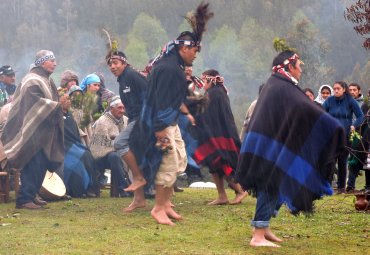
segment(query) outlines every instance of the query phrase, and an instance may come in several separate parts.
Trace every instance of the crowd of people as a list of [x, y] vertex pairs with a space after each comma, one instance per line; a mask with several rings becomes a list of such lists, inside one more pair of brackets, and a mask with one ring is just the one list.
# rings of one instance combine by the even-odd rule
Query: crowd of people
[[[125, 53], [116, 49], [111, 49], [106, 56], [107, 67], [116, 78], [119, 86], [119, 96], [106, 88], [103, 75], [98, 72], [88, 74], [82, 81], [74, 71], [66, 70], [62, 73], [60, 85], [56, 86], [51, 76], [58, 64], [53, 51], [43, 50], [36, 53], [34, 64], [19, 85], [15, 86], [15, 73], [11, 66], [7, 65], [0, 68], [0, 126], [2, 146], [6, 157], [3, 167], [21, 169], [21, 186], [16, 201], [16, 208], [40, 209], [48, 203], [38, 196], [46, 171], [56, 172], [62, 177], [68, 194], [73, 197], [99, 197], [101, 186], [106, 183], [105, 169], [111, 169], [111, 181], [118, 189], [118, 197], [133, 197], [132, 203], [122, 210], [128, 213], [146, 206], [146, 197], [154, 194], [155, 200], [151, 215], [158, 224], [175, 225], [174, 220], [181, 220], [183, 216], [175, 211], [172, 199], [177, 176], [182, 173], [199, 174], [200, 167], [207, 167], [217, 187], [218, 197], [208, 205], [240, 204], [249, 192], [257, 197], [256, 212], [252, 221], [253, 233], [250, 245], [279, 247], [274, 243], [283, 241], [273, 234], [269, 226], [270, 218], [275, 216], [282, 204], [286, 204], [292, 213], [312, 212], [313, 201], [327, 194], [332, 194], [331, 178], [337, 166], [337, 193], [354, 192], [355, 180], [367, 159], [369, 132], [367, 128], [369, 101], [365, 102], [358, 84], [353, 83], [348, 86], [342, 81], [320, 87], [317, 98], [311, 89], [300, 89], [298, 85], [304, 64], [297, 53], [290, 51], [283, 51], [273, 60], [271, 77], [260, 87], [259, 96], [248, 110], [242, 130], [239, 136], [232, 112], [224, 79], [218, 70], [211, 69], [204, 71], [200, 79], [192, 74], [191, 66], [201, 48], [200, 44], [206, 23], [213, 15], [208, 9], [208, 4], [201, 4], [196, 11], [203, 13], [203, 27], [195, 26], [192, 32], [184, 31], [174, 40], [168, 43], [159, 56], [150, 62], [145, 73], [136, 70], [130, 65]], [[229, 201], [224, 187], [225, 181], [235, 193], [235, 198]], [[354, 132], [360, 133], [357, 143], [365, 146], [362, 151], [354, 147]], [[350, 147], [356, 149], [355, 158], [348, 163]], [[366, 190], [370, 189], [370, 172], [366, 170]], [[348, 164], [349, 177], [346, 185]]]

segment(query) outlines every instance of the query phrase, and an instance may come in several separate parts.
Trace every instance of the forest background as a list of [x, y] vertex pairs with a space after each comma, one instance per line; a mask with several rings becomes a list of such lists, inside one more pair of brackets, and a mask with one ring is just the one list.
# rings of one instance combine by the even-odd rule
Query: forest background
[[[369, 52], [362, 47], [363, 38], [356, 34], [351, 23], [344, 19], [344, 9], [357, 1], [353, 0], [210, 0], [210, 5], [216, 16], [209, 23], [207, 31], [202, 42], [202, 50], [194, 64], [194, 74], [199, 76], [202, 71], [211, 68], [217, 69], [225, 78], [236, 122], [240, 129], [246, 111], [251, 101], [256, 98], [259, 85], [266, 81], [270, 74], [272, 60], [276, 53], [273, 48], [273, 41], [275, 37], [285, 38], [290, 46], [296, 48], [305, 64], [300, 86], [312, 88], [316, 94], [320, 85], [342, 80], [360, 83], [363, 94], [367, 95], [370, 79], [370, 69]], [[61, 74], [66, 68], [78, 72], [80, 79], [92, 72], [99, 71], [105, 75], [107, 87], [117, 93], [118, 89], [115, 77], [108, 70], [105, 61], [107, 39], [102, 32], [103, 27], [119, 42], [119, 48], [125, 52], [129, 61], [135, 68], [142, 70], [150, 58], [155, 57], [166, 42], [177, 37], [181, 31], [191, 29], [182, 17], [197, 7], [201, 0], [2, 0], [0, 6], [0, 65], [10, 64], [15, 70], [18, 84], [33, 62], [36, 52], [41, 49], [50, 49], [56, 54], [58, 66], [53, 78], [58, 86]]]

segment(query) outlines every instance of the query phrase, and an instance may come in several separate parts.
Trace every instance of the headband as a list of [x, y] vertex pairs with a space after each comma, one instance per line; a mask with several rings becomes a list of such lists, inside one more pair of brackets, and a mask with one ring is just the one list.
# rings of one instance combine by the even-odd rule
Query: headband
[[295, 53], [293, 56], [283, 61], [283, 64], [280, 64], [272, 67], [272, 71], [275, 72], [276, 72], [280, 69], [284, 68], [287, 65], [291, 63], [296, 60], [300, 61], [303, 65], [304, 64], [302, 60], [301, 62], [299, 55]]
[[36, 65], [34, 66], [39, 66], [43, 64], [45, 62], [49, 60], [54, 60], [55, 58], [54, 53], [50, 51], [46, 51], [44, 55], [36, 59], [34, 63]]
[[126, 63], [127, 61], [128, 60], [124, 57], [120, 55], [111, 55], [107, 60], [107, 64], [109, 64], [113, 59], [117, 59]]
[[113, 107], [120, 103], [122, 103], [122, 102], [119, 96], [115, 96], [115, 98], [114, 96], [109, 104], [110, 107]]

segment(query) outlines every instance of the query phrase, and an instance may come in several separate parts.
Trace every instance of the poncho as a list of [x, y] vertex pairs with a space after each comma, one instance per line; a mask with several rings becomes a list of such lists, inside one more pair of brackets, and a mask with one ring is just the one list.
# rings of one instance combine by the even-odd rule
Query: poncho
[[209, 98], [209, 104], [204, 113], [201, 114], [196, 117], [196, 131], [198, 146], [192, 155], [197, 164], [202, 165], [206, 165], [210, 167], [214, 170], [220, 170], [227, 176], [233, 173], [236, 168], [241, 143], [240, 140], [231, 109], [229, 99], [224, 88], [219, 85], [215, 85], [207, 90], [207, 95]]
[[313, 201], [320, 198], [324, 195], [332, 195], [332, 190], [330, 184], [332, 165], [335, 158], [343, 147], [344, 137], [344, 131], [339, 122], [310, 101], [298, 86], [294, 85], [289, 79], [275, 72], [268, 80], [260, 96], [245, 135], [239, 158], [237, 172], [237, 180], [245, 190], [254, 191], [263, 190], [279, 196], [280, 203], [286, 203], [293, 214], [302, 211], [310, 213], [313, 209]]
[[22, 169], [31, 159], [36, 153], [42, 150], [49, 161], [49, 171], [55, 170], [60, 166], [63, 161], [64, 155], [63, 128], [62, 110], [58, 100], [57, 90], [52, 80], [47, 72], [41, 67], [35, 67], [24, 77], [21, 83], [17, 88], [7, 122], [5, 125], [1, 139], [4, 146], [4, 150], [11, 167]]

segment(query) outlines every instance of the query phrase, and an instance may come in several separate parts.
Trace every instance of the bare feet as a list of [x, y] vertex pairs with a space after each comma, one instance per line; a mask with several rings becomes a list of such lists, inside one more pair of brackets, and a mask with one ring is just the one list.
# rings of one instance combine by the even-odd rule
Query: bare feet
[[172, 222], [168, 216], [167, 215], [166, 211], [163, 209], [159, 209], [153, 208], [151, 212], [151, 216], [156, 220], [158, 224], [162, 224], [166, 225], [175, 226], [176, 224]]
[[147, 182], [146, 181], [144, 178], [139, 178], [141, 179], [134, 180], [134, 182], [126, 188], [125, 187], [124, 191], [129, 192], [133, 192], [142, 187], [146, 185]]
[[283, 240], [279, 238], [274, 234], [273, 233], [270, 228], [266, 228], [268, 229], [265, 229], [265, 232], [264, 237], [268, 240], [274, 242], [283, 242]]
[[248, 196], [248, 192], [245, 191], [241, 193], [237, 193], [235, 198], [231, 201], [230, 200], [230, 205], [233, 205], [240, 204], [244, 198]]
[[255, 247], [280, 247], [282, 246], [273, 243], [263, 238], [264, 239], [260, 239], [252, 238], [250, 242], [250, 246]]
[[223, 199], [219, 199], [219, 198], [213, 201], [208, 203], [207, 205], [225, 205], [229, 203], [230, 202], [226, 199], [227, 200]]
[[128, 213], [130, 213], [134, 211], [135, 209], [142, 208], [146, 207], [146, 201], [144, 200], [143, 202], [139, 202], [134, 200], [128, 207], [124, 208], [123, 207], [123, 212]]
[[176, 220], [182, 220], [183, 218], [182, 216], [174, 211], [172, 207], [167, 207], [165, 211], [168, 217]]

